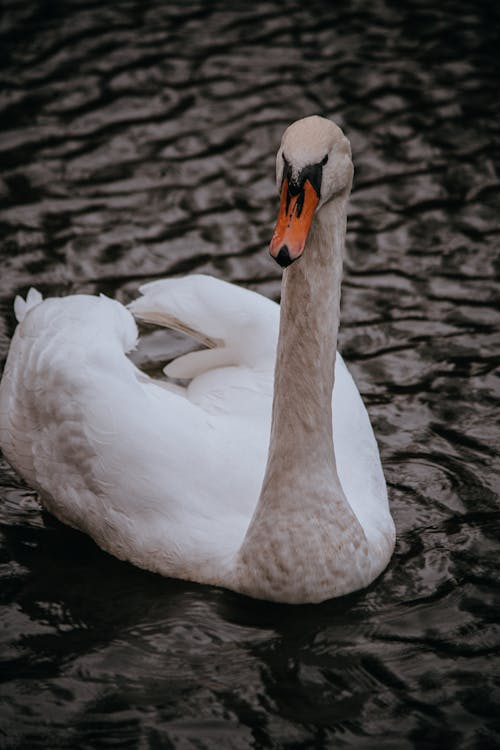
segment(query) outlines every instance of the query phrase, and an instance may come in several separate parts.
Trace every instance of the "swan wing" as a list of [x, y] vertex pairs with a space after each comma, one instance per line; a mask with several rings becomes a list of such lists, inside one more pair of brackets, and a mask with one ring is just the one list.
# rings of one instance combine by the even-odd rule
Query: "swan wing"
[[[62, 521], [89, 533], [100, 546], [121, 558], [167, 575], [198, 578], [196, 571], [189, 573], [193, 565], [207, 565], [209, 561], [235, 552], [241, 542], [258, 497], [267, 451], [271, 392], [260, 392], [260, 399], [269, 405], [257, 409], [250, 420], [229, 412], [230, 399], [218, 398], [217, 407], [208, 410], [189, 397], [188, 390], [169, 391], [139, 371], [125, 355], [137, 344], [137, 329], [131, 314], [118, 303], [103, 297], [74, 296], [62, 299], [49, 299], [27, 311], [14, 336], [0, 390], [0, 444], [8, 460], [41, 496], [45, 506]], [[238, 369], [256, 390], [247, 368], [232, 367], [210, 372], [223, 393], [225, 384], [236, 401], [237, 383], [228, 379]], [[261, 419], [266, 407], [269, 415]]]
[[381, 463], [378, 445], [370, 421], [369, 415], [354, 380], [341, 355], [337, 353], [335, 368], [335, 382], [332, 401], [334, 445], [338, 475], [349, 503], [361, 524], [368, 540], [373, 547], [384, 547], [388, 530], [393, 534], [394, 529], [389, 507], [386, 484]]
[[129, 305], [129, 309], [138, 320], [168, 327], [188, 334], [207, 347], [205, 351], [191, 353], [175, 359], [165, 370], [168, 375], [179, 378], [193, 378], [208, 370], [224, 366], [243, 366], [255, 369], [272, 369], [274, 364], [279, 324], [279, 305], [259, 294], [209, 276], [193, 275], [187, 277], [161, 280], [149, 283], [140, 288], [141, 296]]

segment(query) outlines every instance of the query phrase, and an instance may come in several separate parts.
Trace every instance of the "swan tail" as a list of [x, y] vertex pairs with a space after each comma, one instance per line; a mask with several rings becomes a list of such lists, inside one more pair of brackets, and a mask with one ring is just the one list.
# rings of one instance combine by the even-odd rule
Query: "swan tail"
[[16, 296], [14, 303], [14, 310], [16, 318], [19, 323], [23, 321], [28, 311], [44, 300], [40, 292], [31, 286], [25, 299], [19, 295]]
[[195, 352], [179, 358], [167, 367], [168, 375], [179, 377], [192, 377], [214, 367], [243, 364], [257, 367], [263, 360], [267, 362], [274, 357], [279, 323], [279, 308], [275, 303], [257, 293], [205, 275], [193, 275], [188, 277], [161, 280], [149, 283], [140, 288], [141, 296], [128, 306], [137, 320], [170, 328], [187, 334], [212, 351]]

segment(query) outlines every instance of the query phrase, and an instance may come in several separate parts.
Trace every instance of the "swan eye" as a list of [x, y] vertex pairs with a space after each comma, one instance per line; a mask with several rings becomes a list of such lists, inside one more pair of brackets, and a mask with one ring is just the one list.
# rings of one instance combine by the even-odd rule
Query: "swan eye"
[[328, 154], [322, 159], [321, 164], [323, 167], [328, 161]]

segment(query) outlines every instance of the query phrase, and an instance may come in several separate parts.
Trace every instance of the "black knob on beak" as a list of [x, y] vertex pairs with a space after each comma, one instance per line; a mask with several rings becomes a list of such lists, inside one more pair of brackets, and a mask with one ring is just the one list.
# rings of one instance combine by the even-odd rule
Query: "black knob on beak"
[[294, 260], [290, 257], [289, 251], [287, 245], [283, 245], [280, 249], [278, 254], [275, 259], [281, 267], [285, 267], [289, 266]]

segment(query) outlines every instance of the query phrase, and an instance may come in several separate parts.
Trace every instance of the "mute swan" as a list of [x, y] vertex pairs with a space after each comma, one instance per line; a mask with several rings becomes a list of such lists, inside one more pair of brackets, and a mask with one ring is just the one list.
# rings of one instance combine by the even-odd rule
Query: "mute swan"
[[349, 142], [334, 123], [314, 115], [295, 122], [285, 131], [277, 156], [276, 178], [281, 195], [280, 214], [269, 250], [283, 267], [281, 314], [278, 305], [253, 292], [201, 275], [149, 283], [129, 308], [138, 319], [186, 331], [210, 347], [178, 358], [166, 368], [167, 375], [192, 379], [187, 387], [147, 377], [124, 354], [136, 346], [137, 329], [130, 311], [109, 298], [78, 295], [42, 301], [35, 289], [15, 304], [18, 322], [0, 388], [0, 444], [8, 461], [39, 494], [44, 506], [62, 521], [89, 534], [101, 548], [122, 559], [161, 574], [225, 587], [258, 598], [293, 603], [318, 602], [367, 586], [387, 565], [393, 550], [395, 537], [378, 450], [366, 411], [352, 379], [336, 350], [347, 203], [353, 172]]

